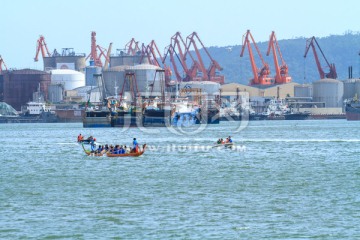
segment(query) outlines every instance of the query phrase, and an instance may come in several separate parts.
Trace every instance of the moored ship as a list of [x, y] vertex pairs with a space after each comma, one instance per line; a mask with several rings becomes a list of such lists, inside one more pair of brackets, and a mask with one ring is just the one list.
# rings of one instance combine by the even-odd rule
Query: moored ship
[[308, 119], [308, 118], [310, 114], [309, 112], [290, 112], [292, 111], [288, 112], [284, 114], [285, 120], [304, 120]]
[[346, 118], [349, 121], [360, 121], [360, 103], [357, 98], [347, 101], [346, 102], [345, 108]]
[[28, 102], [27, 105], [22, 107], [22, 111], [19, 113], [9, 105], [3, 102], [1, 105], [1, 109], [6, 110], [6, 112], [0, 114], [0, 122], [3, 123], [52, 123], [58, 121], [57, 116], [54, 111], [43, 102]]
[[111, 116], [110, 111], [109, 111], [106, 109], [94, 109], [90, 108], [85, 111], [85, 114], [83, 120], [83, 127], [86, 128], [94, 128], [111, 127]]

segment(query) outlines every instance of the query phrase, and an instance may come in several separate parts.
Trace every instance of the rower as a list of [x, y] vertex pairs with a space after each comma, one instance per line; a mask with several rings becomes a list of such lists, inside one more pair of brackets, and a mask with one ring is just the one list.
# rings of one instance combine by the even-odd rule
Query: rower
[[80, 142], [83, 140], [83, 137], [81, 133], [80, 133], [77, 138], [77, 141]]
[[230, 136], [226, 139], [228, 139], [228, 143], [232, 143], [233, 142], [231, 138], [231, 136]]
[[94, 152], [96, 148], [96, 146], [93, 140], [91, 140], [90, 144], [91, 142], [91, 151]]
[[138, 143], [136, 139], [137, 138], [133, 138], [133, 150], [131, 151], [136, 152], [138, 152]]
[[103, 149], [102, 145], [99, 145], [98, 149], [96, 151], [97, 153], [101, 153]]
[[123, 146], [121, 144], [120, 148], [120, 152], [118, 153], [122, 154], [125, 154], [125, 150]]

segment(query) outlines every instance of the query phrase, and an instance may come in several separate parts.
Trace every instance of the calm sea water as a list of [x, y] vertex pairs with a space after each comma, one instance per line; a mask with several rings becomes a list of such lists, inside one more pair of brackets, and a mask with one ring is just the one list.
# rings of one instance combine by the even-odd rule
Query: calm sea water
[[[84, 129], [81, 123], [63, 124], [0, 124], [1, 141], [0, 172], [0, 239], [32, 238], [37, 239], [98, 239], [102, 238], [135, 239], [360, 239], [360, 122], [349, 122], [345, 120], [303, 121], [253, 121], [240, 132], [236, 132], [237, 122], [208, 126], [202, 131], [192, 128], [185, 129], [186, 133], [178, 135], [164, 128], [147, 130], [131, 129], [124, 131], [118, 128]], [[75, 143], [78, 133], [95, 136], [100, 143], [129, 144], [134, 136], [141, 143], [147, 143], [149, 148], [141, 158], [113, 158], [85, 156], [80, 146]], [[206, 149], [218, 139], [230, 135], [237, 144], [238, 150], [219, 149]]]

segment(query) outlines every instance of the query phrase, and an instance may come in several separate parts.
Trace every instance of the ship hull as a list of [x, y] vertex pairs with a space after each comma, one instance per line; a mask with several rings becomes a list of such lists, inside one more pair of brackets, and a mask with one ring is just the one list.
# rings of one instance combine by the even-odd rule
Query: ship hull
[[345, 113], [346, 111], [346, 119], [349, 121], [360, 121], [360, 108], [356, 108], [351, 106], [346, 106]]
[[284, 116], [286, 121], [287, 120], [304, 120], [308, 119], [309, 115], [310, 114], [302, 113], [294, 113], [290, 114], [285, 114]]
[[58, 119], [56, 115], [47, 112], [39, 115], [33, 116], [26, 115], [14, 116], [8, 116], [10, 117], [4, 116], [0, 117], [0, 123], [54, 123], [58, 122]]
[[111, 127], [111, 119], [109, 115], [109, 112], [101, 111], [88, 111], [90, 112], [85, 112], [85, 115], [83, 119], [83, 127], [86, 128], [98, 128]]
[[171, 119], [171, 114], [170, 110], [160, 109], [157, 110], [153, 109], [146, 109], [143, 114], [143, 118], [142, 122], [144, 127], [165, 127], [170, 125]]

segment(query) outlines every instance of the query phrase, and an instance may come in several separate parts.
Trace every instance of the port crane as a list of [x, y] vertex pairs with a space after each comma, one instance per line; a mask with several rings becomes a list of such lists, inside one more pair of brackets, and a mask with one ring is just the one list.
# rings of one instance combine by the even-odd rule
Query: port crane
[[51, 57], [51, 55], [49, 51], [43, 35], [40, 35], [39, 40], [38, 38], [37, 43], [36, 54], [34, 60], [36, 62], [38, 61], [38, 57], [41, 50], [42, 57]]
[[[181, 35], [180, 32], [177, 32], [172, 36], [170, 45], [165, 48], [165, 52], [163, 60], [163, 65], [168, 55], [170, 56], [170, 61], [174, 71], [176, 78], [178, 82], [187, 81], [191, 81], [195, 79], [196, 79], [197, 73], [199, 69], [199, 66], [194, 57], [189, 52], [188, 54], [192, 60], [192, 66], [189, 68], [186, 62], [186, 53], [185, 55], [186, 48], [186, 44]], [[177, 64], [177, 62], [179, 62], [182, 68], [185, 75], [184, 78], [182, 75], [179, 71]]]
[[0, 56], [0, 73], [1, 73], [3, 69], [3, 65], [4, 67], [4, 69], [7, 70], [7, 67], [1, 55]]
[[[87, 56], [85, 60], [89, 59], [93, 62], [94, 66], [102, 67], [104, 66], [106, 69], [109, 62], [110, 53], [112, 44], [111, 42], [108, 50], [96, 44], [96, 32], [94, 31], [92, 32], [91, 33], [91, 51], [89, 55]], [[105, 59], [106, 64], [103, 65], [102, 61], [101, 62], [101, 57], [104, 57]], [[97, 50], [101, 51], [100, 52], [100, 54], [98, 56]], [[110, 52], [109, 50], [110, 48]]]
[[[223, 69], [219, 64], [218, 62], [213, 59], [205, 46], [195, 31], [187, 37], [187, 45], [185, 53], [186, 58], [186, 54], [190, 53], [190, 48], [192, 45], [194, 49], [196, 54], [197, 58], [196, 64], [198, 65], [197, 67], [202, 73], [202, 78], [201, 80], [218, 82], [221, 84], [225, 83], [224, 82], [224, 76], [217, 76], [217, 72], [223, 70]], [[204, 63], [196, 43], [196, 39], [198, 41], [204, 50], [206, 54], [210, 60], [210, 66], [206, 69], [204, 65]]]
[[[157, 46], [156, 42], [153, 40], [145, 47], [144, 45], [142, 48], [142, 58], [148, 57], [147, 58], [150, 64], [163, 68], [165, 72], [164, 71], [165, 77], [165, 83], [168, 85], [171, 79], [172, 71], [171, 73], [171, 68], [164, 63], [164, 59]], [[140, 62], [142, 62], [142, 59], [141, 60]], [[157, 60], [160, 59], [161, 61]]]
[[[275, 84], [282, 84], [291, 82], [292, 78], [289, 76], [288, 71], [288, 67], [283, 58], [274, 32], [273, 30], [270, 36], [268, 48], [267, 53], [266, 55], [269, 56], [271, 49], [272, 51], [276, 74], [275, 77]], [[279, 65], [277, 54], [277, 51], [279, 55], [281, 60], [281, 65]]]
[[125, 46], [125, 50], [127, 50], [127, 55], [135, 56], [138, 52], [141, 52], [141, 50], [139, 46], [139, 42], [137, 40], [136, 42], [134, 38], [132, 38]]
[[122, 87], [120, 94], [120, 100], [119, 102], [121, 103], [125, 96], [125, 85], [129, 84], [128, 85], [129, 91], [131, 97], [131, 101], [135, 107], [139, 103], [136, 98], [140, 97], [140, 93], [139, 92], [137, 83], [136, 78], [135, 72], [131, 71], [126, 71]]
[[[328, 78], [335, 79], [337, 78], [337, 74], [335, 66], [335, 64], [330, 64], [326, 58], [320, 46], [314, 36], [311, 38], [307, 39], [304, 57], [305, 59], [310, 48], [311, 47], [312, 48], [315, 59], [319, 74], [321, 79]], [[323, 57], [326, 63], [328, 68], [329, 68], [329, 72], [327, 73], [326, 74], [321, 66], [318, 55], [316, 51], [316, 46], [317, 46]]]
[[105, 59], [104, 67], [103, 67], [105, 70], [109, 68], [110, 61], [110, 57], [112, 49], [112, 44], [113, 44], [111, 41], [107, 50], [107, 53]]
[[[163, 64], [165, 64], [165, 60], [167, 56], [168, 53], [170, 57], [170, 63], [171, 61], [174, 70], [175, 76], [178, 82], [179, 82], [183, 79], [182, 78], [180, 74], [178, 69], [177, 68], [176, 64], [173, 64], [175, 61], [174, 55], [176, 54], [177, 55], [174, 49], [172, 45], [168, 45], [170, 46], [165, 47], [165, 52], [166, 52], [163, 59]], [[178, 58], [179, 60], [179, 57], [177, 56]]]
[[[174, 70], [174, 72], [178, 82], [185, 81], [185, 82], [190, 81], [200, 81], [205, 79], [208, 80], [208, 75], [201, 58], [199, 53], [197, 51], [198, 61], [189, 50], [191, 45], [195, 44], [192, 41], [195, 39], [191, 39], [191, 34], [187, 39], [187, 44], [184, 40], [178, 31], [174, 36], [172, 36], [170, 45], [165, 48], [166, 53], [163, 62], [165, 61], [168, 54], [169, 54], [171, 64]], [[177, 62], [179, 62], [183, 70], [185, 76], [181, 75], [178, 69]], [[188, 55], [191, 61], [186, 60]], [[191, 67], [187, 64], [191, 62]]]
[[[272, 79], [269, 77], [270, 71], [269, 65], [265, 62], [255, 42], [253, 37], [249, 30], [247, 30], [247, 31], [243, 36], [242, 51], [241, 49], [240, 57], [243, 57], [246, 46], [248, 48], [249, 56], [254, 77], [251, 81], [250, 85], [268, 85], [272, 84]], [[262, 64], [262, 68], [258, 69], [255, 62], [252, 50], [250, 40], [252, 41], [261, 60]]]
[[206, 81], [210, 79], [209, 78], [207, 72], [200, 54], [198, 49], [194, 38], [196, 37], [199, 41], [199, 39], [197, 35], [195, 31], [186, 38], [186, 43], [185, 56], [184, 56], [186, 59], [186, 55], [190, 53], [190, 47], [191, 45], [194, 47], [196, 56], [197, 56], [197, 60], [199, 68], [202, 73], [202, 79]]

